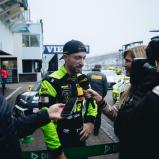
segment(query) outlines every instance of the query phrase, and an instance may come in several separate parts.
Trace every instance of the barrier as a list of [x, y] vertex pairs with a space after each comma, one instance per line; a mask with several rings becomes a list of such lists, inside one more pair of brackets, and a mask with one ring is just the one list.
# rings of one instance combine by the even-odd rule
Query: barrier
[[[107, 143], [109, 144], [93, 145], [92, 145], [84, 147], [77, 147], [64, 149], [64, 152], [69, 159], [77, 159], [77, 155], [78, 157], [79, 158], [88, 157], [104, 155], [115, 153], [118, 153], [119, 151], [119, 143]], [[48, 159], [47, 150], [44, 150], [40, 151], [24, 151], [23, 154], [23, 159]]]

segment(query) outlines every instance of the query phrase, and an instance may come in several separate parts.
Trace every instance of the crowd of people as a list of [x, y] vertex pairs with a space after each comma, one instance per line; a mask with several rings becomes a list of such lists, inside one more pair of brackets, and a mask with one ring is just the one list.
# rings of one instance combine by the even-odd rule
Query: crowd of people
[[62, 59], [64, 60], [64, 65], [54, 72], [44, 78], [41, 83], [41, 87], [39, 91], [39, 107], [40, 111], [26, 117], [16, 118], [12, 117], [10, 107], [2, 96], [0, 99], [0, 121], [1, 125], [0, 130], [0, 153], [3, 154], [8, 151], [6, 159], [12, 158], [21, 159], [21, 152], [18, 139], [31, 133], [40, 126], [44, 134], [44, 138], [48, 151], [48, 159], [66, 159], [67, 157], [64, 153], [63, 149], [65, 148], [85, 146], [87, 138], [94, 132], [94, 135], [98, 135], [101, 123], [101, 112], [104, 112], [110, 119], [114, 121], [114, 131], [120, 142], [119, 159], [139, 159], [158, 158], [157, 146], [154, 145], [159, 139], [157, 135], [159, 134], [157, 127], [159, 106], [158, 108], [159, 92], [159, 38], [156, 37], [150, 41], [143, 54], [134, 53], [132, 49], [128, 49], [124, 51], [123, 56], [125, 62], [124, 66], [126, 71], [126, 76], [130, 76], [130, 83], [121, 97], [117, 100], [115, 104], [111, 106], [107, 104], [106, 98], [107, 92], [107, 77], [101, 73], [101, 65], [95, 65], [91, 73], [86, 75], [82, 74], [82, 70], [86, 56], [86, 48], [84, 44], [77, 40], [68, 41], [64, 46]]

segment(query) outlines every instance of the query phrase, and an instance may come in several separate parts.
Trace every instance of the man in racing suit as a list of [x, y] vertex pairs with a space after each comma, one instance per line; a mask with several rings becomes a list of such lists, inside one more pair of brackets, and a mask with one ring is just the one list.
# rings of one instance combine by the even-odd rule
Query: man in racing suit
[[92, 132], [94, 126], [94, 122], [97, 112], [97, 108], [96, 101], [92, 99], [86, 99], [85, 101], [84, 94], [84, 89], [88, 89], [88, 86], [84, 88], [80, 83], [88, 83], [88, 79], [81, 74], [82, 69], [86, 55], [86, 49], [83, 43], [79, 41], [75, 40], [71, 40], [64, 45], [62, 58], [64, 59], [65, 63], [64, 65], [60, 67], [58, 71], [56, 71], [43, 80], [41, 84], [41, 88], [39, 92], [40, 98], [39, 105], [40, 109], [44, 109], [48, 107], [54, 103], [60, 102], [61, 103], [65, 103], [71, 98], [77, 97], [77, 99], [72, 110], [71, 114], [60, 121], [53, 121], [46, 125], [42, 127], [44, 135], [45, 142], [49, 151], [49, 159], [53, 158], [64, 159], [65, 157], [63, 153], [62, 148], [66, 147], [85, 146], [85, 141]]

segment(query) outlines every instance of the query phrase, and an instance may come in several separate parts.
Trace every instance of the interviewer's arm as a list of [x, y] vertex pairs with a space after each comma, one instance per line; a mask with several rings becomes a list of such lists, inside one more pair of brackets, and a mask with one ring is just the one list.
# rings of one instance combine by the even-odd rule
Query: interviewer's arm
[[44, 125], [50, 122], [51, 119], [60, 119], [62, 118], [61, 115], [60, 115], [63, 108], [64, 104], [56, 104], [50, 107], [50, 108], [46, 110], [42, 110], [38, 112], [27, 116], [15, 118], [13, 116], [13, 123], [17, 131], [17, 136], [20, 138], [31, 134], [38, 128], [39, 128]]

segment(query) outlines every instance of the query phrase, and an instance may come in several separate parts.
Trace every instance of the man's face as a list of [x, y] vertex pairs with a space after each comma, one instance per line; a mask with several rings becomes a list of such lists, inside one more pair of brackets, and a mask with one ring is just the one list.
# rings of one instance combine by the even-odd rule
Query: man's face
[[82, 67], [84, 66], [84, 62], [86, 57], [86, 53], [84, 52], [78, 52], [80, 53], [75, 53], [68, 55], [64, 55], [65, 65], [68, 70], [71, 74], [82, 72]]
[[125, 57], [124, 60], [125, 58], [125, 64], [124, 65], [126, 72], [126, 76], [130, 76], [131, 66], [133, 58], [131, 52], [128, 52]]

